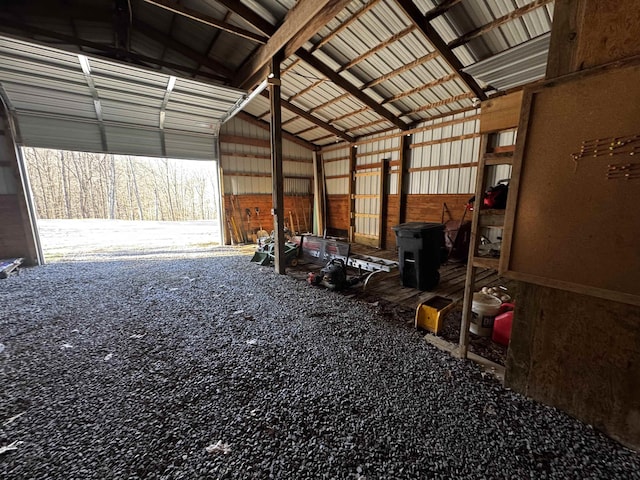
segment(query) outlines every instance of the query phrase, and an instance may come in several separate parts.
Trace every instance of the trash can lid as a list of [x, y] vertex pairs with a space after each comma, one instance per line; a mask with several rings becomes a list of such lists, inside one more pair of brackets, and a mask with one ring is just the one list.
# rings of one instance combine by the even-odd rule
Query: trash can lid
[[417, 233], [422, 232], [433, 229], [444, 229], [446, 225], [439, 223], [417, 222], [408, 222], [391, 227], [396, 233], [400, 231], [404, 231], [408, 232]]

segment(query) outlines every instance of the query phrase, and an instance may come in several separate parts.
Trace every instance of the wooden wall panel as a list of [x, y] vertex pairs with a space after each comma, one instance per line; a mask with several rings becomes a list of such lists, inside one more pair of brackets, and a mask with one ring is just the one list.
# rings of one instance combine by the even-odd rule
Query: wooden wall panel
[[[447, 209], [444, 216], [444, 221], [461, 219], [466, 205], [472, 194], [442, 195], [407, 195], [406, 218], [406, 222], [441, 222], [442, 218], [443, 204], [446, 203]], [[464, 218], [471, 219], [470, 211]]]
[[327, 219], [327, 232], [332, 235], [343, 236], [348, 236], [349, 222], [349, 195], [327, 195], [327, 209], [326, 213]]
[[399, 224], [399, 195], [387, 195], [387, 218], [385, 232], [386, 237], [385, 248], [387, 250], [395, 250], [397, 246], [395, 233], [392, 228], [394, 226]]
[[[272, 195], [224, 195], [223, 200], [223, 208], [225, 215], [233, 215], [236, 223], [244, 231], [254, 234], [261, 228], [269, 232], [274, 229], [271, 211], [273, 203]], [[291, 222], [289, 212], [291, 212], [295, 231], [307, 232], [312, 230], [312, 213], [313, 196], [284, 196], [284, 225], [289, 228]], [[250, 210], [251, 216], [247, 219], [246, 209]], [[228, 226], [224, 225], [226, 230], [228, 236]], [[256, 206], [259, 210], [259, 216], [256, 212]]]

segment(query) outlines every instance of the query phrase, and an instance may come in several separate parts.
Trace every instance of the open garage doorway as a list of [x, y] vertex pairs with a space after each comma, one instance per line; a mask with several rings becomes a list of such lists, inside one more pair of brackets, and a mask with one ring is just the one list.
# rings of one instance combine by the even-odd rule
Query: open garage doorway
[[215, 161], [183, 160], [67, 151], [25, 147], [22, 152], [29, 176], [42, 248], [46, 262], [82, 259], [92, 259], [164, 254], [178, 255], [206, 250], [220, 244], [218, 167]]

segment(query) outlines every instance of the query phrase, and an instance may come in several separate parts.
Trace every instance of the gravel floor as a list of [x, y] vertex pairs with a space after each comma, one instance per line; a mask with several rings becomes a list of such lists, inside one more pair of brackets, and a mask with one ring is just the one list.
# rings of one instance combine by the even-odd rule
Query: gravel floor
[[213, 253], [191, 254], [180, 260], [169, 255], [55, 264], [27, 270], [0, 283], [0, 448], [13, 444], [17, 449], [0, 453], [0, 477], [8, 479], [176, 479], [219, 478], [262, 479], [349, 478], [353, 479], [492, 478], [640, 478], [640, 458], [598, 432], [553, 409], [541, 406], [505, 389], [473, 365], [460, 362], [426, 344], [406, 323], [383, 314], [381, 307], [316, 288], [248, 262], [247, 254], [221, 247]]

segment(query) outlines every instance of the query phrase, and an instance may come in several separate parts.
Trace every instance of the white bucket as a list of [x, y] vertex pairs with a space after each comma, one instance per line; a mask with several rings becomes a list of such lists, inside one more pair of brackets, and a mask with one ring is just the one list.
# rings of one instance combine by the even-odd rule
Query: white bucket
[[491, 295], [479, 292], [473, 294], [472, 311], [472, 317], [470, 327], [470, 331], [476, 335], [485, 337], [491, 335], [494, 322], [496, 315], [498, 315], [502, 302], [497, 298]]

